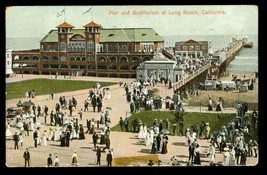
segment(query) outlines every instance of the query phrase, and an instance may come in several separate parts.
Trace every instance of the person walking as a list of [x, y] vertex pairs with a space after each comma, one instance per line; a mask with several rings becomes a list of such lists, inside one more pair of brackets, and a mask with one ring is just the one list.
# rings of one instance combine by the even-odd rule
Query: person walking
[[49, 157], [47, 159], [47, 165], [48, 167], [52, 167], [53, 163], [52, 156], [52, 154], [49, 154]]
[[109, 152], [106, 157], [107, 162], [107, 166], [110, 167], [112, 166], [112, 163], [113, 157], [110, 149]]
[[59, 155], [55, 154], [54, 165], [56, 167], [60, 166], [59, 165], [59, 161], [58, 156]]
[[96, 154], [97, 160], [96, 165], [101, 165], [101, 159], [100, 161], [101, 157], [101, 149], [98, 145], [97, 147]]
[[110, 149], [110, 140], [109, 135], [106, 135], [106, 140], [105, 144], [106, 142], [106, 146], [107, 147], [103, 148], [103, 153], [105, 150], [106, 149]]
[[37, 149], [38, 134], [37, 130], [35, 130], [33, 134], [34, 144]]
[[96, 149], [96, 145], [98, 140], [98, 136], [95, 131], [94, 134], [92, 136], [94, 147], [95, 151]]
[[30, 165], [30, 152], [29, 152], [27, 147], [25, 153], [24, 151], [23, 157], [25, 161], [25, 168], [27, 165], [27, 163], [29, 167]]
[[19, 136], [16, 131], [15, 134], [13, 137], [14, 143], [15, 141], [14, 149], [19, 149], [18, 144], [19, 140]]
[[73, 165], [77, 166], [78, 162], [78, 157], [77, 152], [75, 149], [74, 152], [72, 156], [72, 165]]

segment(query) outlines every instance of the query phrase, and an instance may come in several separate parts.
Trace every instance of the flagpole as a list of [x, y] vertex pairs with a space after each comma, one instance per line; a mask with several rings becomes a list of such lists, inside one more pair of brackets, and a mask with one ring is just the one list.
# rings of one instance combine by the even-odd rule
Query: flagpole
[[92, 8], [92, 22], [93, 20], [93, 6]]
[[64, 22], [66, 22], [66, 16], [65, 5], [64, 8]]

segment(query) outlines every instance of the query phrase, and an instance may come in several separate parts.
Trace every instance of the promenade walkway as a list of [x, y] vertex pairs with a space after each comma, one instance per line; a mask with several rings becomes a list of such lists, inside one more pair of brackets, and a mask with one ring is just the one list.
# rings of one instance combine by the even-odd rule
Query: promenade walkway
[[[29, 151], [31, 152], [31, 162], [33, 167], [45, 167], [47, 158], [49, 153], [57, 153], [61, 162], [61, 166], [70, 166], [72, 153], [74, 149], [77, 149], [79, 166], [96, 166], [95, 164], [96, 160], [95, 151], [93, 150], [92, 135], [86, 134], [86, 140], [72, 140], [69, 147], [60, 147], [60, 142], [54, 141], [48, 141], [48, 146], [38, 146], [38, 148], [34, 148], [34, 142], [32, 136], [32, 130], [29, 137], [25, 137], [23, 145], [19, 150], [14, 150], [14, 141], [10, 140], [6, 140], [6, 162], [7, 166], [16, 167], [24, 166], [24, 161], [22, 157], [26, 147], [29, 147]], [[146, 146], [140, 142], [135, 133], [117, 132], [111, 132], [110, 139], [111, 137], [111, 146], [114, 150], [114, 158], [125, 157], [150, 155], [151, 146]], [[111, 121], [111, 127], [115, 126], [119, 122], [119, 118], [121, 117], [125, 118], [126, 112], [129, 117], [129, 103], [126, 102], [125, 89], [118, 84], [110, 86], [111, 92], [111, 99], [104, 99], [104, 107], [111, 107], [110, 113]], [[83, 107], [83, 103], [88, 95], [88, 89], [79, 91], [59, 93], [54, 95], [54, 99], [51, 99], [49, 95], [38, 95], [33, 99], [31, 99], [36, 105], [40, 105], [43, 111], [44, 105], [48, 105], [50, 111], [51, 109], [55, 110], [55, 104], [59, 102], [59, 97], [65, 95], [67, 100], [73, 95], [78, 101], [77, 109], [74, 113], [73, 117], [77, 118], [77, 111]], [[179, 161], [188, 161], [188, 147], [184, 145], [185, 138], [180, 136], [169, 136], [168, 150], [168, 154], [158, 154], [159, 158], [164, 166], [169, 166], [170, 158], [176, 154]], [[98, 82], [105, 81], [120, 82], [133, 81], [133, 79], [100, 78], [98, 77], [72, 77], [67, 79], [75, 80], [98, 81]], [[6, 79], [7, 83], [12, 82], [35, 78], [51, 78], [44, 75], [24, 75], [22, 80], [21, 75], [16, 75], [16, 77], [11, 77]], [[89, 111], [84, 112], [83, 120], [79, 122], [86, 126], [86, 119], [90, 119], [95, 118], [96, 120], [100, 119], [100, 113], [94, 112], [92, 111], [92, 107], [89, 107]], [[172, 96], [173, 90], [165, 88], [164, 85], [158, 85], [158, 87], [163, 96]], [[203, 153], [207, 152], [209, 142], [206, 140], [199, 140], [200, 150]], [[13, 99], [11, 100], [6, 100], [6, 108], [16, 106], [19, 99]], [[248, 157], [247, 165], [256, 165], [258, 160], [257, 158], [252, 157]], [[199, 112], [201, 108], [197, 107], [193, 107], [185, 106], [185, 110]], [[106, 167], [106, 153], [102, 153], [101, 164]], [[43, 125], [41, 129], [41, 135], [45, 127], [49, 132], [49, 124], [44, 124], [44, 119], [42, 116], [42, 121]], [[208, 165], [209, 163], [207, 157], [201, 157], [202, 165]], [[216, 161], [220, 163], [223, 159], [221, 154], [216, 154]], [[228, 108], [223, 111], [226, 112], [235, 112], [235, 109]], [[11, 128], [11, 132], [14, 134], [16, 128]], [[147, 164], [140, 162], [140, 166], [146, 166]], [[201, 110], [207, 112], [206, 106]], [[26, 98], [21, 98], [20, 101], [26, 101]], [[59, 76], [58, 79], [64, 79], [63, 77]], [[65, 110], [66, 113], [69, 114], [69, 110]], [[50, 120], [48, 116], [48, 123]]]

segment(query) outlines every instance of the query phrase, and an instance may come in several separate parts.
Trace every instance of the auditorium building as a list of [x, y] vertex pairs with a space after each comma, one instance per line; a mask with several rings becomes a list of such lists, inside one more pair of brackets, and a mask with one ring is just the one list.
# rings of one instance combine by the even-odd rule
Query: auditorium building
[[81, 28], [83, 29], [77, 29], [72, 25], [66, 22], [61, 24], [56, 27], [58, 29], [52, 29], [40, 42], [40, 49], [34, 50], [30, 50], [12, 51], [12, 68], [15, 73], [33, 74], [62, 75], [76, 75], [87, 76], [110, 77], [132, 78], [136, 78], [136, 68], [144, 62], [148, 60], [152, 60], [156, 51], [164, 47], [164, 39], [155, 31], [151, 28], [104, 28], [100, 25], [92, 21]]

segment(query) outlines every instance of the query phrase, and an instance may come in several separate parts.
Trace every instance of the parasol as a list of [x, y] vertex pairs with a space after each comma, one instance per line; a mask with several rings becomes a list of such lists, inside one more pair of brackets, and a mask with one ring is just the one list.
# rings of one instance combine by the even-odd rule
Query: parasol
[[34, 105], [34, 103], [30, 101], [26, 101], [22, 103], [21, 106], [24, 107], [31, 107], [29, 106]]
[[112, 108], [110, 107], [106, 107], [107, 110], [112, 110]]

